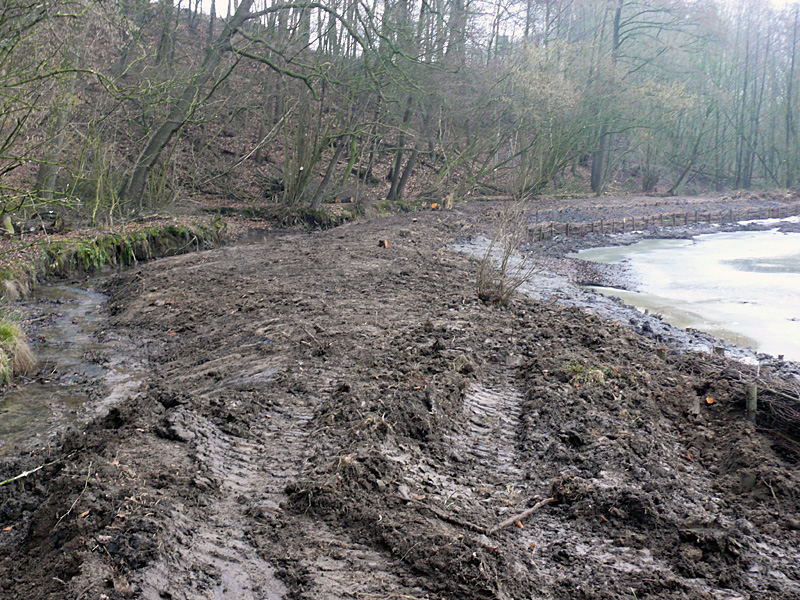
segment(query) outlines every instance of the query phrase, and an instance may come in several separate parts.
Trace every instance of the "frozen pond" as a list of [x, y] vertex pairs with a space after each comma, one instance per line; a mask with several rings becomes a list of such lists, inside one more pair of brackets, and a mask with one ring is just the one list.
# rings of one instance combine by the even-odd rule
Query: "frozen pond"
[[645, 240], [630, 246], [588, 249], [572, 256], [586, 260], [610, 263], [624, 262], [640, 283], [637, 293], [607, 288], [595, 288], [605, 294], [615, 296], [638, 308], [660, 314], [675, 327], [689, 327], [707, 332], [729, 343], [747, 347], [776, 356], [784, 355], [787, 360], [800, 361], [800, 233], [783, 233], [774, 230], [724, 233], [697, 236], [691, 240]]

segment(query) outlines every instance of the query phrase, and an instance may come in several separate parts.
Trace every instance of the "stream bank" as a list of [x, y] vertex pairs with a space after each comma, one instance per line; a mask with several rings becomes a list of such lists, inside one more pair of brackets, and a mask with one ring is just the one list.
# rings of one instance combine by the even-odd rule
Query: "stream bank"
[[93, 274], [105, 268], [125, 267], [156, 258], [211, 248], [222, 243], [226, 225], [222, 220], [205, 221], [192, 219], [175, 220], [159, 218], [138, 222], [132, 222], [117, 228], [113, 231], [83, 230], [60, 234], [36, 231], [20, 237], [3, 236], [0, 240], [0, 300], [14, 301], [30, 293], [38, 280], [74, 278]]
[[122, 337], [102, 330], [107, 316], [105, 309], [106, 296], [94, 290], [104, 281], [96, 279], [82, 284], [47, 284], [38, 286], [31, 296], [17, 306], [28, 315], [28, 337], [37, 361], [36, 370], [28, 375], [19, 377], [5, 389], [0, 407], [0, 456], [46, 449], [59, 434], [70, 428], [81, 429], [94, 419], [107, 414], [116, 402], [129, 397], [143, 377], [143, 367], [131, 354], [131, 345]]

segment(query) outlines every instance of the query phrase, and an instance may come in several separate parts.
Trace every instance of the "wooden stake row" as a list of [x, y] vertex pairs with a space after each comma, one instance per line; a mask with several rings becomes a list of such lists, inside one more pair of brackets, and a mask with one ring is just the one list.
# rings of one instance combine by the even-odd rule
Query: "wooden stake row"
[[791, 216], [800, 215], [800, 202], [780, 207], [764, 209], [750, 209], [743, 211], [726, 210], [702, 212], [698, 211], [674, 212], [642, 217], [627, 217], [620, 219], [603, 219], [589, 223], [560, 223], [552, 221], [534, 224], [529, 230], [535, 241], [552, 239], [557, 235], [580, 237], [591, 233], [621, 233], [654, 227], [673, 227], [692, 224], [732, 223], [740, 221], [773, 218], [785, 218]]

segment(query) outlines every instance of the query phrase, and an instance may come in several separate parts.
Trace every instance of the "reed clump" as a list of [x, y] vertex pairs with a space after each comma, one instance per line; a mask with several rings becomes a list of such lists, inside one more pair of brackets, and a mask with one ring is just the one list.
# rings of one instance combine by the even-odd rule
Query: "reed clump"
[[5, 314], [0, 314], [0, 385], [10, 382], [15, 374], [25, 374], [31, 371], [37, 362], [28, 344], [24, 331], [11, 315]]

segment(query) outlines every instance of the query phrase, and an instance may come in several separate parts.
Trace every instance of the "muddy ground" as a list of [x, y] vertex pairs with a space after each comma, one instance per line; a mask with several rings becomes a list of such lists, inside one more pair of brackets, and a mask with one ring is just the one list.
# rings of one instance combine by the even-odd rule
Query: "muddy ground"
[[0, 597], [7, 599], [320, 599], [349, 598], [736, 599], [800, 599], [798, 443], [789, 431], [776, 431], [767, 417], [754, 426], [744, 418], [744, 384], [755, 376], [752, 366], [670, 345], [635, 326], [608, 320], [589, 308], [519, 297], [509, 306], [484, 305], [474, 293], [476, 262], [450, 249], [451, 241], [481, 234], [497, 207], [472, 203], [447, 212], [424, 212], [365, 221], [314, 234], [276, 233], [210, 251], [153, 261], [107, 281], [109, 317], [98, 335], [146, 373], [138, 388], [84, 427], [2, 461], [0, 480], [43, 465], [39, 471], [0, 488]]

